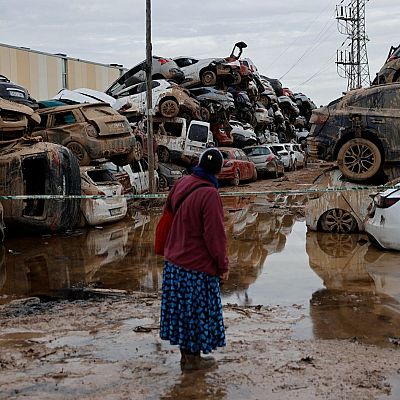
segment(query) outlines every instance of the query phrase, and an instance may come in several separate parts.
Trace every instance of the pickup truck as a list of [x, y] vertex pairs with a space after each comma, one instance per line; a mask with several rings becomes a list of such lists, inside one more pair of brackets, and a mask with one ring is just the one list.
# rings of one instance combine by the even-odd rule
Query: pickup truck
[[201, 121], [193, 120], [188, 124], [185, 118], [178, 117], [170, 119], [158, 118], [153, 118], [153, 133], [158, 145], [158, 160], [165, 163], [173, 160], [185, 158], [192, 161], [199, 157], [202, 152], [208, 147], [213, 147], [215, 144], [209, 123]]

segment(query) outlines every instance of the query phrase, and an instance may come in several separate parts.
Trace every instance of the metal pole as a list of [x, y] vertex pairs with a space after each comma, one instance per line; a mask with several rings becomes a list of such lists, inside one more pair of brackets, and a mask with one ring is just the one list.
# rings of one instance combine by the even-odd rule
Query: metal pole
[[147, 148], [148, 152], [149, 176], [149, 190], [150, 194], [155, 192], [154, 172], [155, 167], [153, 149], [153, 119], [152, 96], [152, 54], [151, 31], [151, 0], [146, 0], [146, 74], [147, 96]]

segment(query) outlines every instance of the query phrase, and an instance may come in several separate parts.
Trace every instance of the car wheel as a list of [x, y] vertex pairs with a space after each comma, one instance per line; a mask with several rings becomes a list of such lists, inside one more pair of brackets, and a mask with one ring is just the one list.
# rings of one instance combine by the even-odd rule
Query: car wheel
[[210, 70], [205, 70], [201, 75], [201, 81], [204, 86], [210, 86], [215, 85], [217, 81], [217, 77], [215, 72]]
[[179, 112], [179, 106], [177, 102], [175, 100], [171, 99], [166, 99], [161, 102], [159, 106], [159, 109], [162, 116], [168, 118], [173, 118], [177, 116]]
[[81, 166], [85, 166], [89, 165], [91, 160], [89, 155], [85, 148], [79, 143], [77, 142], [70, 142], [64, 147], [66, 147], [75, 155], [78, 160], [78, 161]]
[[343, 144], [339, 151], [337, 158], [337, 163], [341, 171], [347, 178], [358, 181], [369, 179], [376, 175], [380, 169], [382, 164], [382, 157], [379, 148], [374, 143], [367, 139], [363, 138], [354, 138]]
[[274, 163], [275, 168], [273, 173], [272, 176], [275, 180], [276, 179], [279, 177], [278, 164], [276, 163]]
[[254, 166], [254, 169], [252, 179], [253, 182], [257, 181], [258, 175], [257, 170]]
[[167, 148], [163, 146], [159, 146], [157, 150], [157, 151], [159, 162], [167, 163], [170, 159], [170, 152]]
[[240, 84], [242, 79], [242, 78], [239, 72], [238, 71], [234, 71], [233, 73], [232, 71], [233, 80], [233, 84], [236, 85]]
[[231, 185], [235, 186], [239, 186], [240, 182], [240, 172], [237, 170], [235, 173], [235, 175], [233, 179], [232, 179], [230, 183], [231, 183]]
[[136, 140], [136, 142], [135, 146], [133, 150], [134, 155], [134, 159], [137, 161], [142, 159], [144, 155], [144, 152], [143, 145], [140, 140]]
[[130, 164], [135, 158], [134, 150], [131, 151], [131, 152], [124, 154], [117, 155], [110, 157], [110, 159], [115, 165], [120, 166], [124, 166]]
[[296, 171], [298, 168], [297, 164], [297, 160], [295, 159], [293, 163], [293, 171]]
[[320, 223], [321, 229], [326, 232], [337, 233], [351, 233], [355, 231], [357, 227], [357, 223], [355, 219], [348, 211], [341, 209], [331, 209], [326, 212], [321, 216]]
[[211, 115], [209, 110], [205, 107], [201, 107], [200, 112], [201, 120], [207, 122], [210, 120]]
[[163, 175], [160, 174], [159, 176], [158, 187], [159, 191], [167, 191], [169, 188], [169, 186], [167, 178]]

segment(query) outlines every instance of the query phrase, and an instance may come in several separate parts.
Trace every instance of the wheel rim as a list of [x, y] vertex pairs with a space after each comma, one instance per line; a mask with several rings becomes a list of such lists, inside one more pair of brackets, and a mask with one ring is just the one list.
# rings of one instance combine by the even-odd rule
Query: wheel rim
[[235, 186], [238, 186], [240, 183], [240, 176], [239, 172], [236, 172], [235, 179], [234, 177], [234, 182]]
[[364, 144], [354, 144], [348, 149], [344, 155], [343, 161], [343, 165], [351, 172], [359, 175], [367, 172], [373, 168], [375, 163], [375, 157], [374, 153], [370, 147]]
[[134, 149], [134, 155], [136, 160], [140, 160], [143, 156], [143, 147], [141, 143], [137, 141], [135, 146]]
[[168, 182], [165, 176], [161, 175], [160, 174], [159, 181], [159, 187], [160, 191], [164, 191], [168, 189]]
[[209, 71], [203, 74], [203, 83], [206, 85], [211, 85], [215, 83], [215, 76], [213, 72]]
[[168, 100], [164, 102], [163, 102], [161, 106], [161, 114], [166, 117], [172, 117], [176, 115], [177, 111], [177, 107], [176, 103], [172, 100]]
[[80, 145], [76, 144], [69, 144], [68, 147], [76, 157], [80, 163], [85, 157], [85, 152], [83, 148]]
[[338, 209], [334, 209], [327, 212], [323, 218], [322, 225], [323, 229], [330, 232], [335, 233], [351, 233], [354, 229], [354, 217], [348, 212], [344, 210]]

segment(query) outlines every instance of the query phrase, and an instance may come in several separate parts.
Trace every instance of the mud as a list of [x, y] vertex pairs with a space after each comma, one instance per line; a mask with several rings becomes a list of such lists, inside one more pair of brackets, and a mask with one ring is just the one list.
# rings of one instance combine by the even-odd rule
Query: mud
[[[152, 254], [154, 230], [161, 207], [137, 210], [123, 222], [100, 229], [78, 230], [64, 234], [7, 240], [0, 256], [0, 399], [259, 399], [372, 399], [399, 398], [400, 393], [398, 356], [400, 337], [398, 268], [400, 253], [378, 251], [371, 246], [363, 235], [338, 235], [307, 232], [302, 211], [307, 201], [305, 196], [270, 195], [254, 197], [244, 196], [224, 199], [231, 276], [222, 289], [228, 347], [214, 353], [219, 363], [217, 369], [204, 372], [180, 373], [178, 350], [158, 338], [162, 259]], [[308, 187], [319, 172], [319, 165], [314, 165], [307, 169], [288, 174], [285, 181], [266, 180], [239, 187], [242, 191]], [[233, 190], [225, 186], [222, 191]]]

